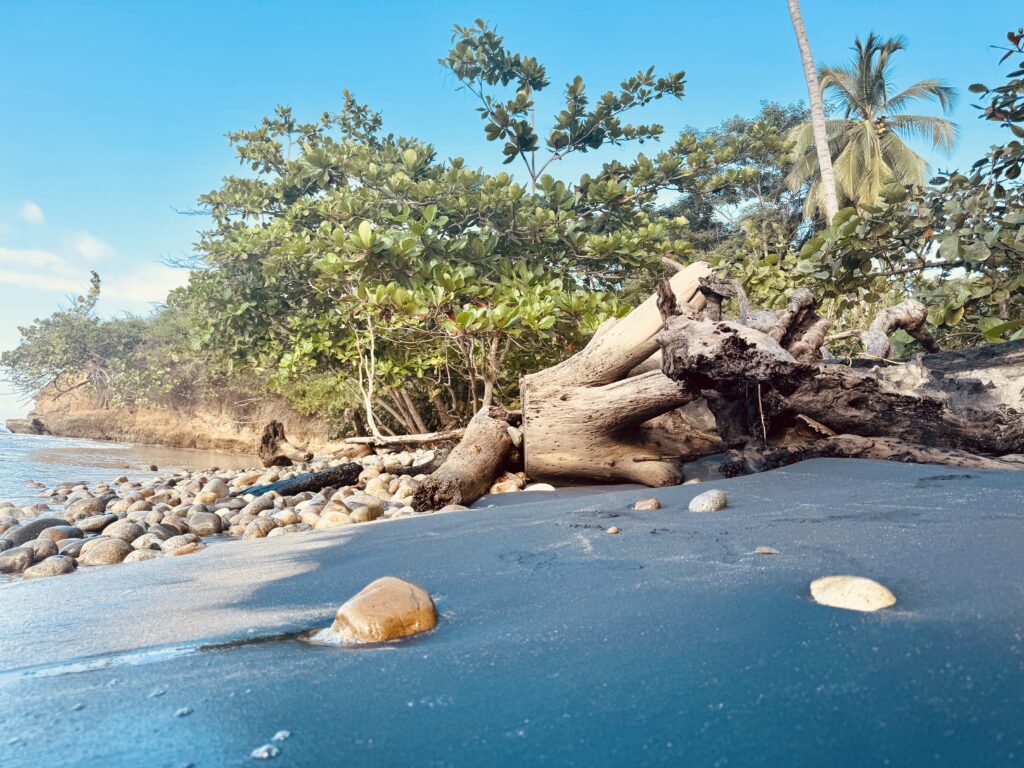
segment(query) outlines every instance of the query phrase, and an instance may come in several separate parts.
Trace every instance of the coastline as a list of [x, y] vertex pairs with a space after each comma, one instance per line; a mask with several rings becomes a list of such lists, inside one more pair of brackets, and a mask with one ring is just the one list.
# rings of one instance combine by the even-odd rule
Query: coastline
[[[513, 493], [501, 507], [479, 509], [236, 543], [120, 568], [88, 568], [71, 578], [9, 584], [1, 591], [0, 652], [7, 661], [0, 692], [13, 706], [0, 716], [11, 736], [5, 756], [12, 767], [67, 762], [90, 766], [132, 763], [250, 765], [249, 753], [283, 728], [291, 732], [278, 758], [290, 765], [657, 764], [814, 765], [827, 753], [833, 765], [1011, 764], [1024, 743], [1024, 728], [1016, 714], [1024, 671], [1019, 635], [1024, 625], [1024, 607], [1013, 596], [1024, 577], [1017, 544], [1024, 533], [1020, 481], [1009, 473], [871, 461], [818, 459], [767, 473], [714, 482], [729, 494], [730, 507], [713, 515], [686, 513], [687, 502], [708, 485], [629, 490], [589, 489], [590, 496]], [[339, 603], [382, 574], [422, 583], [435, 596], [442, 616], [436, 631], [408, 643], [352, 650], [308, 646], [291, 634], [328, 624]], [[806, 594], [810, 580], [829, 573], [864, 573], [891, 585], [899, 601], [892, 610], [866, 615], [815, 605]], [[632, 511], [633, 501], [652, 494], [663, 501], [660, 511]], [[778, 556], [752, 554], [762, 544], [776, 548]], [[182, 739], [182, 726], [199, 736]]]

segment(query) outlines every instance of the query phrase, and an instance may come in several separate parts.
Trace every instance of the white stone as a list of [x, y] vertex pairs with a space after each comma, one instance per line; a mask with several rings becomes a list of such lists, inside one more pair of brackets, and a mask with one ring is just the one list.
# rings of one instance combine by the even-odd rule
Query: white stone
[[810, 593], [815, 602], [822, 605], [856, 611], [871, 612], [892, 606], [896, 603], [896, 598], [885, 586], [869, 578], [845, 575], [820, 577], [810, 584]]
[[724, 491], [717, 489], [704, 492], [698, 495], [691, 500], [688, 508], [690, 512], [700, 513], [717, 512], [727, 507], [727, 497]]

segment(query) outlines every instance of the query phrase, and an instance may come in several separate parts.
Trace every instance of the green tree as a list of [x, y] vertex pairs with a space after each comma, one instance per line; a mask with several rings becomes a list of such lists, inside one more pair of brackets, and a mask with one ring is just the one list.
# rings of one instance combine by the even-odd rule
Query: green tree
[[[957, 125], [942, 117], [905, 112], [919, 100], [934, 100], [947, 115], [955, 103], [956, 91], [942, 80], [925, 79], [895, 93], [891, 56], [907, 47], [904, 37], [883, 39], [872, 33], [864, 40], [855, 39], [853, 61], [848, 65], [820, 68], [819, 77], [823, 91], [830, 97], [833, 110], [843, 112], [843, 118], [827, 120], [826, 126], [837, 186], [844, 203], [860, 207], [878, 203], [883, 186], [889, 183], [924, 184], [929, 164], [906, 143], [906, 139], [920, 138], [929, 141], [934, 148], [949, 152], [959, 139]], [[821, 180], [812, 123], [806, 123], [792, 131], [794, 165], [788, 180], [794, 190], [810, 182], [806, 213], [810, 217], [819, 209]]]
[[994, 147], [967, 172], [944, 173], [925, 186], [890, 184], [881, 188], [878, 204], [843, 210], [831, 227], [811, 238], [802, 249], [799, 269], [821, 289], [852, 304], [875, 300], [886, 292], [917, 296], [929, 306], [929, 320], [949, 345], [961, 346], [1024, 337], [1024, 180], [1021, 173], [1024, 151], [1024, 30], [1009, 33], [1010, 46], [1004, 58], [1019, 57], [1005, 82], [998, 86], [972, 85], [972, 92], [983, 94], [982, 118], [1002, 124], [1012, 135], [1006, 143]]
[[[660, 256], [684, 249], [685, 222], [659, 217], [653, 212], [656, 195], [685, 176], [683, 160], [670, 153], [605, 166], [569, 185], [544, 170], [559, 157], [608, 145], [658, 138], [661, 126], [621, 124], [619, 116], [665, 95], [682, 96], [682, 72], [659, 78], [648, 71], [626, 80], [619, 92], [604, 95], [590, 108], [581, 77], [571, 79], [565, 105], [549, 135], [547, 160], [538, 161], [533, 94], [547, 85], [546, 71], [534, 59], [507, 51], [501, 39], [479, 21], [473, 28], [456, 27], [454, 46], [442, 63], [480, 98], [488, 137], [503, 141], [506, 163], [522, 157], [529, 175], [525, 186], [506, 173], [490, 174], [466, 167], [462, 159], [439, 160], [432, 145], [383, 132], [381, 116], [347, 94], [341, 111], [304, 124], [283, 107], [255, 129], [229, 135], [249, 173], [225, 179], [223, 185], [202, 198], [215, 223], [199, 244], [206, 266], [173, 301], [195, 319], [195, 345], [230, 371], [256, 371], [303, 409], [322, 413], [359, 405], [371, 429], [413, 432], [462, 421], [491, 400], [515, 401], [520, 373], [550, 364], [582, 344], [602, 320], [620, 313], [637, 290], [648, 290]], [[505, 101], [490, 90], [511, 84], [517, 91]]]

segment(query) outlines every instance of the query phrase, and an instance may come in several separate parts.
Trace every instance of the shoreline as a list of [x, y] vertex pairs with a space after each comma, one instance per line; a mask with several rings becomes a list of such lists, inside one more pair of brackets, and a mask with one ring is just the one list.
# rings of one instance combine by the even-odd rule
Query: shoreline
[[[31, 579], [73, 574], [80, 569], [194, 554], [215, 540], [258, 539], [466, 508], [456, 505], [419, 513], [411, 507], [412, 496], [423, 475], [414, 471], [417, 466], [428, 466], [434, 455], [432, 450], [374, 453], [359, 459], [316, 457], [309, 463], [283, 468], [220, 469], [215, 467], [166, 470], [135, 480], [124, 473], [106, 482], [64, 481], [48, 486], [33, 481], [36, 501], [19, 507], [14, 501], [0, 501], [0, 578]], [[276, 490], [250, 492], [254, 489], [301, 475], [350, 464], [356, 467], [347, 476], [358, 478], [350, 484], [284, 495]], [[516, 492], [527, 486], [523, 474], [506, 474], [493, 485], [493, 492]]]
[[[1016, 706], [1024, 679], [1024, 606], [1012, 598], [1024, 576], [1017, 543], [1024, 532], [1021, 482], [1009, 473], [862, 460], [817, 459], [770, 472], [715, 482], [729, 496], [729, 507], [714, 514], [687, 513], [687, 504], [708, 485], [622, 490], [595, 488], [592, 496], [512, 493], [501, 507], [414, 517], [399, 525], [351, 525], [311, 534], [244, 542], [125, 568], [87, 568], [74, 579], [27, 581], [3, 589], [0, 652], [8, 663], [0, 691], [13, 705], [3, 719], [10, 737], [5, 753], [12, 767], [63, 763], [73, 754], [77, 764], [251, 765], [250, 752], [282, 729], [291, 731], [279, 757], [290, 765], [363, 764], [421, 765], [662, 764], [813, 765], [826, 753], [836, 766], [920, 764], [922, 753], [940, 765], [1011, 765], [1024, 742]], [[371, 580], [392, 574], [423, 585], [436, 599], [441, 618], [435, 630], [411, 642], [354, 650], [310, 646], [289, 635], [327, 624], [337, 606]], [[811, 580], [833, 573], [864, 574], [890, 585], [899, 602], [892, 609], [869, 615], [816, 605], [807, 594]], [[654, 495], [663, 509], [634, 511], [635, 500]], [[777, 555], [755, 555], [759, 546], [775, 547]], [[183, 741], [182, 726], [200, 735]]]

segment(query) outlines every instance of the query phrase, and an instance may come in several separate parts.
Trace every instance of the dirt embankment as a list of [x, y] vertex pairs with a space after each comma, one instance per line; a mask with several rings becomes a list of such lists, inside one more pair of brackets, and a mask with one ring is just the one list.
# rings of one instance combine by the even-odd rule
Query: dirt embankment
[[316, 452], [325, 451], [330, 444], [327, 425], [318, 419], [302, 416], [277, 398], [254, 398], [241, 401], [226, 395], [222, 400], [201, 403], [186, 409], [167, 406], [153, 406], [131, 410], [106, 408], [87, 396], [65, 397], [55, 401], [40, 397], [27, 419], [8, 421], [10, 431], [61, 436], [253, 454], [265, 425], [272, 420], [282, 421], [290, 442]]

